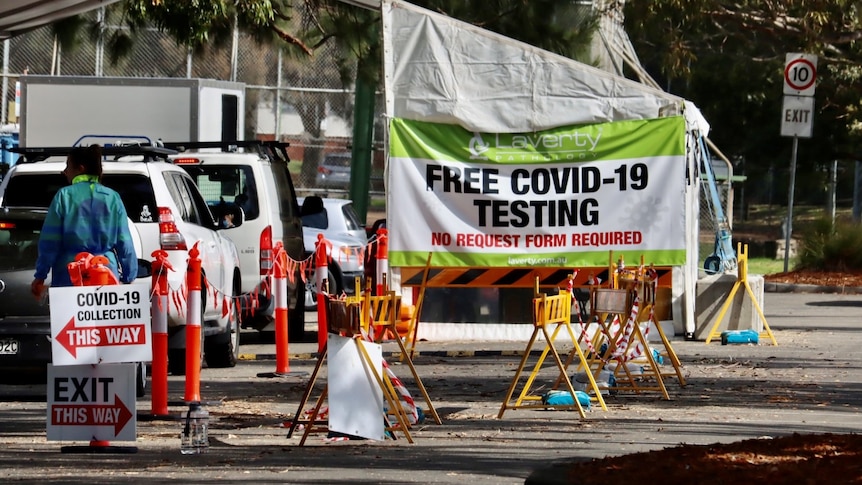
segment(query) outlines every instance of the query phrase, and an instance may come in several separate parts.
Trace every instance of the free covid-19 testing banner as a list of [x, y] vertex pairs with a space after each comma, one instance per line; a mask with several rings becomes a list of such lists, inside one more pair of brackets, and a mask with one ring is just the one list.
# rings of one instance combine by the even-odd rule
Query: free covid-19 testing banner
[[390, 125], [389, 194], [388, 214], [391, 229], [389, 243], [389, 264], [393, 266], [424, 266], [430, 251], [433, 266], [456, 267], [607, 267], [610, 250], [630, 261], [640, 260], [662, 266], [683, 265], [686, 259], [684, 194], [686, 178], [684, 118], [674, 117], [561, 127], [533, 133], [501, 134], [470, 132], [458, 126], [393, 118]]

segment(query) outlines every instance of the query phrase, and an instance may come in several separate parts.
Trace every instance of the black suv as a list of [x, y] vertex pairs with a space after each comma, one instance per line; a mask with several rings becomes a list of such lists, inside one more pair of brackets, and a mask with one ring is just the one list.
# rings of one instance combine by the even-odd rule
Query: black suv
[[[33, 280], [38, 252], [38, 241], [47, 210], [39, 208], [0, 208], [0, 384], [27, 384], [45, 382], [47, 366], [52, 361], [50, 312], [47, 297], [38, 300], [30, 293], [30, 285]], [[143, 396], [146, 379], [144, 366], [138, 365], [138, 397]], [[151, 267], [148, 261], [139, 258], [139, 278], [145, 278], [151, 275]]]

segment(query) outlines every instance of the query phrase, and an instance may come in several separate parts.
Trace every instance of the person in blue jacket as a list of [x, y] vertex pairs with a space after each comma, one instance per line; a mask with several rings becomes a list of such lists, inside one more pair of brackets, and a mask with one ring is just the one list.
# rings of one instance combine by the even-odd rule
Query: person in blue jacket
[[31, 291], [37, 297], [41, 295], [48, 272], [52, 273], [51, 285], [55, 287], [72, 286], [67, 266], [81, 252], [106, 256], [110, 262], [110, 268], [122, 283], [131, 283], [137, 276], [137, 258], [128, 225], [127, 213], [118, 193], [100, 183], [102, 172], [102, 155], [100, 146], [93, 145], [88, 147], [75, 147], [70, 151], [63, 173], [71, 185], [61, 188], [53, 198], [43, 225], [38, 245], [38, 256]]

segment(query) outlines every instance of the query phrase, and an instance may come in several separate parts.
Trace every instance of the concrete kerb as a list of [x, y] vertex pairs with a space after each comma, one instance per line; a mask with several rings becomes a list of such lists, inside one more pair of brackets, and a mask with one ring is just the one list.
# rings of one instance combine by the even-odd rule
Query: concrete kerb
[[797, 284], [765, 282], [764, 287], [764, 292], [771, 293], [817, 293], [840, 294], [862, 294], [862, 287], [852, 286], [834, 286], [803, 284]]

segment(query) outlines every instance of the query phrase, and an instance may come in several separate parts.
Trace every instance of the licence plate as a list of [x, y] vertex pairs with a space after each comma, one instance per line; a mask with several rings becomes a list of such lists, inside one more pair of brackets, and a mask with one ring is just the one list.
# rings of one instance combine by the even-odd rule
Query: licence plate
[[19, 343], [17, 340], [9, 339], [0, 339], [0, 355], [13, 355], [19, 353]]

